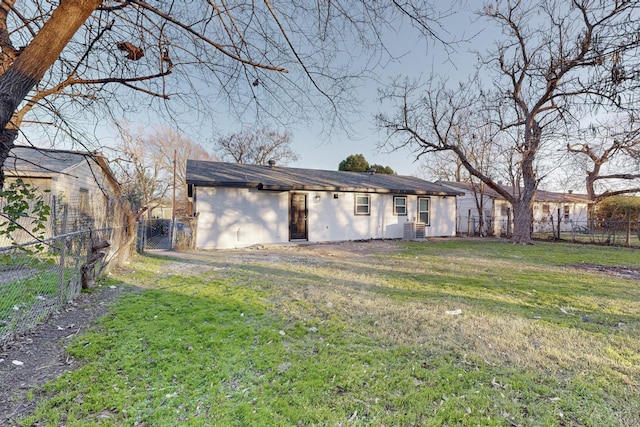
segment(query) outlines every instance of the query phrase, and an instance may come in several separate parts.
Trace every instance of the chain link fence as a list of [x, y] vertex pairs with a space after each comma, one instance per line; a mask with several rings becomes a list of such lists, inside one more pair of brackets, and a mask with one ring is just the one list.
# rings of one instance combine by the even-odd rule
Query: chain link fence
[[551, 240], [552, 239], [569, 241], [579, 243], [590, 243], [595, 244], [617, 246], [640, 247], [640, 233], [639, 225], [636, 221], [622, 220], [600, 220], [578, 221], [561, 219], [560, 221], [552, 222], [548, 221], [534, 228], [533, 237], [537, 238]]
[[0, 347], [11, 340], [14, 335], [29, 330], [75, 298], [82, 289], [83, 283], [104, 272], [111, 258], [108, 247], [103, 247], [105, 241], [113, 241], [115, 229], [108, 229], [75, 232], [43, 240], [0, 248]]
[[192, 249], [194, 244], [195, 222], [195, 217], [176, 217], [175, 220], [165, 219], [142, 219], [138, 222], [137, 241], [137, 248], [139, 252], [158, 250], [181, 250]]
[[[586, 243], [616, 246], [640, 247], [640, 227], [638, 222], [629, 220], [585, 220], [581, 221], [565, 218], [559, 220], [551, 218], [532, 222], [532, 238], [546, 240], [560, 240], [578, 243]], [[509, 237], [513, 229], [513, 222], [503, 218], [485, 217], [481, 219], [477, 217], [458, 216], [457, 235], [480, 236], [502, 236]]]

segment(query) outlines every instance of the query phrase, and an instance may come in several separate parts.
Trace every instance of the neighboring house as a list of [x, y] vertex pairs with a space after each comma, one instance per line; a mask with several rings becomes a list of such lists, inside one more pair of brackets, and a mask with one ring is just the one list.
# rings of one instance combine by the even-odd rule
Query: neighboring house
[[[511, 210], [511, 204], [502, 196], [491, 188], [467, 182], [448, 182], [440, 181], [437, 183], [462, 193], [457, 199], [458, 219], [458, 232], [465, 234], [478, 234], [480, 225], [479, 205], [483, 213], [484, 234], [494, 235], [511, 234], [513, 217]], [[583, 227], [587, 224], [589, 207], [593, 202], [585, 195], [581, 194], [552, 192], [537, 190], [533, 206], [534, 232], [543, 231], [550, 231], [557, 227], [558, 217], [560, 217], [560, 225], [561, 231], [570, 231], [578, 227]], [[515, 191], [513, 187], [503, 186], [505, 190], [511, 193]]]
[[5, 186], [19, 179], [44, 192], [45, 199], [51, 208], [51, 220], [46, 233], [46, 237], [86, 228], [101, 228], [107, 226], [110, 218], [114, 213], [120, 193], [120, 188], [104, 157], [95, 153], [35, 148], [28, 146], [14, 146], [3, 167], [5, 175]]
[[168, 205], [161, 203], [156, 206], [150, 208], [150, 211], [148, 217], [155, 219], [173, 219], [173, 207], [170, 205]]
[[277, 167], [274, 162], [267, 166], [187, 160], [186, 179], [197, 219], [195, 247], [200, 249], [241, 247], [256, 244], [282, 243], [292, 241], [318, 242], [391, 238], [423, 238], [433, 236], [456, 236], [456, 191], [414, 177], [382, 174]]

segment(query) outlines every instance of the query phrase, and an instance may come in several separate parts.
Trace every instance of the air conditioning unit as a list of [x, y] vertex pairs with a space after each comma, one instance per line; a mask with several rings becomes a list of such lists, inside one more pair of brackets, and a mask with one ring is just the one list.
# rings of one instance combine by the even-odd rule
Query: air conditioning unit
[[403, 223], [403, 240], [421, 240], [426, 238], [425, 229], [425, 223], [408, 222]]

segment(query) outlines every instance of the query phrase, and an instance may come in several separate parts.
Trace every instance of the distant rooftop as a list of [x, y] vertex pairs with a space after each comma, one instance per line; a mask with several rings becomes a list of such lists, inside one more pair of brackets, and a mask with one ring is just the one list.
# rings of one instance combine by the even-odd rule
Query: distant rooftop
[[[539, 202], [564, 203], [587, 203], [591, 202], [588, 196], [589, 195], [570, 192], [565, 193], [559, 192], [553, 192], [542, 190], [537, 190], [535, 200]], [[461, 190], [466, 192], [475, 190], [479, 192], [478, 184], [473, 184], [469, 182], [455, 181], [439, 181], [438, 183], [448, 187]], [[491, 197], [497, 199], [504, 199], [504, 197], [494, 190], [486, 186], [482, 192], [488, 197]], [[501, 187], [511, 194], [515, 194], [516, 188], [509, 186], [501, 185]]]

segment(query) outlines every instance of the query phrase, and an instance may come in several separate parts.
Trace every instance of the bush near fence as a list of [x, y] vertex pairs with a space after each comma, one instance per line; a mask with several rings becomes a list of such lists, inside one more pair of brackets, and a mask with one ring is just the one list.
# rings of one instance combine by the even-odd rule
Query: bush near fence
[[[81, 292], [83, 267], [96, 252], [91, 250], [94, 242], [108, 240], [112, 242], [117, 241], [120, 230], [109, 228], [108, 229], [79, 231], [47, 239], [8, 247], [0, 248], [0, 347], [10, 341], [15, 334], [25, 332], [44, 320], [51, 314], [73, 300]], [[111, 248], [106, 248], [105, 256], [101, 256], [91, 268], [97, 276], [106, 271], [118, 248], [112, 244]], [[44, 250], [38, 250], [35, 245], [44, 245]]]

